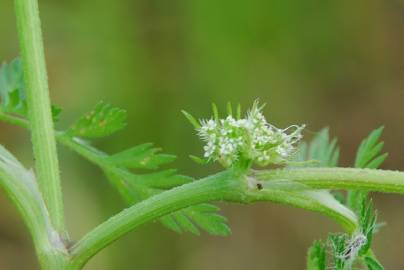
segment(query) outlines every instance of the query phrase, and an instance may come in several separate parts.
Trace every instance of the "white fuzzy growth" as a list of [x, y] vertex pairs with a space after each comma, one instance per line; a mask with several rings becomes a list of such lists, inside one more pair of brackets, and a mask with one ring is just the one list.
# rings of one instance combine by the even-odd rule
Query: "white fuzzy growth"
[[346, 246], [342, 254], [339, 255], [341, 259], [342, 259], [349, 265], [351, 265], [355, 260], [359, 252], [363, 246], [367, 244], [367, 239], [365, 235], [361, 233], [358, 233], [353, 235], [351, 239], [347, 242]]
[[293, 154], [296, 149], [296, 145], [302, 137], [301, 133], [305, 126], [292, 125], [286, 129], [280, 129], [268, 123], [261, 111], [258, 103], [254, 103], [253, 107], [244, 119], [236, 119], [229, 115], [224, 119], [215, 120], [211, 119], [207, 120], [200, 120], [201, 126], [198, 130], [198, 134], [205, 143], [204, 150], [204, 157], [210, 161], [218, 161], [225, 166], [230, 166], [242, 157], [252, 160], [256, 164], [264, 166], [270, 164], [278, 164], [286, 161]]

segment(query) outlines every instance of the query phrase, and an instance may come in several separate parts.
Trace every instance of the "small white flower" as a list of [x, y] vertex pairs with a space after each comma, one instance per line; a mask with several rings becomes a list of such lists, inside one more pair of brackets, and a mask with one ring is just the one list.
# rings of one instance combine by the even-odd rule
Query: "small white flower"
[[221, 162], [225, 166], [230, 166], [241, 157], [251, 159], [253, 162], [263, 166], [270, 164], [276, 164], [286, 162], [294, 152], [296, 148], [296, 144], [301, 140], [304, 126], [293, 125], [285, 129], [280, 129], [268, 123], [261, 111], [263, 109], [256, 102], [247, 114], [246, 118], [242, 119], [236, 119], [230, 115], [223, 119], [216, 121], [212, 119], [200, 121], [201, 127], [197, 130], [200, 137], [206, 144], [204, 147], [204, 157], [209, 160]]

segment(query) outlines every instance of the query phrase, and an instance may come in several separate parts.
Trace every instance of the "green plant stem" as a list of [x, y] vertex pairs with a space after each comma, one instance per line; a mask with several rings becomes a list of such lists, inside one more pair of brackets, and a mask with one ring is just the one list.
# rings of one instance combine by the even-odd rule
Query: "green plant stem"
[[261, 190], [254, 188], [254, 184], [261, 181], [284, 180], [300, 182], [312, 188], [323, 189], [365, 189], [372, 191], [404, 193], [404, 172], [398, 172], [377, 170], [338, 168], [306, 168], [302, 169], [284, 169], [255, 173], [257, 179], [251, 178], [244, 180], [242, 175], [233, 174], [229, 171], [179, 187], [152, 197], [133, 206], [123, 211], [94, 229], [79, 241], [72, 250], [73, 259], [77, 264], [82, 264], [104, 247], [141, 224], [148, 221], [193, 204], [218, 200], [245, 203], [265, 200], [287, 204], [323, 213], [335, 219], [349, 232], [353, 232], [356, 227], [356, 223], [349, 210], [334, 202], [324, 203], [320, 194], [309, 191], [289, 192], [276, 189], [265, 189]]
[[260, 190], [255, 187], [250, 185], [248, 180], [242, 172], [235, 170], [229, 170], [164, 192], [163, 192], [124, 210], [97, 227], [81, 239], [71, 250], [72, 260], [72, 264], [76, 266], [82, 266], [94, 255], [102, 249], [138, 226], [142, 224], [191, 205], [212, 201], [222, 201], [242, 203], [251, 203], [257, 201], [271, 201], [283, 203], [319, 212], [331, 217], [338, 221], [343, 227], [349, 231], [353, 231], [356, 227], [356, 219], [353, 213], [346, 209], [341, 210], [340, 206], [323, 204], [321, 198], [309, 193], [294, 194], [290, 192], [286, 192], [266, 190]]
[[15, 125], [22, 127], [26, 129], [30, 129], [29, 123], [27, 120], [20, 117], [11, 115], [0, 110], [0, 120], [10, 124]]
[[[73, 257], [71, 263], [72, 269], [79, 269], [93, 256], [103, 248], [136, 227], [144, 223], [193, 204], [220, 200], [244, 203], [250, 203], [256, 201], [270, 201], [289, 205], [321, 213], [334, 219], [348, 232], [353, 232], [357, 227], [357, 220], [351, 211], [331, 198], [326, 196], [323, 191], [317, 191], [309, 189], [353, 189], [385, 192], [404, 193], [404, 172], [398, 172], [379, 170], [340, 168], [301, 168], [299, 169], [281, 169], [266, 171], [256, 171], [246, 180], [239, 174], [226, 172], [191, 183], [159, 194], [137, 204], [123, 211], [105, 222], [86, 235], [72, 248], [71, 253]], [[103, 160], [106, 154], [86, 144], [78, 139], [72, 138], [61, 132], [56, 132], [56, 137], [58, 141], [108, 172], [108, 166]], [[271, 180], [301, 183], [307, 189], [296, 192], [278, 189], [265, 188], [261, 190], [256, 189], [254, 185], [260, 183], [270, 182]], [[25, 120], [0, 112], [0, 120], [26, 128], [30, 128]], [[126, 172], [122, 169], [113, 172], [119, 177]]]
[[298, 169], [283, 169], [264, 171], [259, 171], [255, 173], [256, 179], [264, 181], [279, 180], [294, 181], [306, 185], [310, 188], [319, 189], [333, 189], [356, 190], [361, 190], [374, 191], [386, 193], [393, 193], [404, 194], [404, 172], [383, 170], [369, 169], [343, 168], [300, 168]]
[[63, 269], [67, 264], [68, 253], [62, 240], [51, 224], [48, 212], [34, 177], [27, 171], [23, 171], [8, 159], [2, 159], [0, 167], [0, 185], [6, 192], [8, 196], [17, 208], [24, 222], [28, 228], [32, 236], [39, 262], [43, 269]]
[[39, 186], [49, 212], [51, 222], [58, 232], [64, 233], [64, 225], [63, 202], [60, 181], [59, 167], [58, 163], [56, 146], [48, 87], [46, 67], [40, 22], [38, 5], [37, 0], [15, 0], [15, 5], [17, 24], [19, 36], [26, 89], [27, 103], [28, 107], [34, 156], [36, 161], [35, 163]]

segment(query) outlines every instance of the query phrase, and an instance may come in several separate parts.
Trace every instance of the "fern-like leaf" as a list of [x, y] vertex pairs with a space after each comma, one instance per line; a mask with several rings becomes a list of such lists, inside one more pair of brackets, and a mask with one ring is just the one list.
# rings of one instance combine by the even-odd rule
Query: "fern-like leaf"
[[111, 165], [130, 168], [134, 168], [157, 169], [161, 165], [169, 163], [177, 158], [173, 155], [163, 154], [159, 154], [160, 148], [153, 148], [153, 144], [149, 143], [146, 144], [139, 145], [108, 157], [107, 160]]
[[384, 162], [388, 155], [387, 153], [381, 154], [384, 145], [384, 141], [379, 141], [383, 131], [383, 126], [370, 133], [368, 137], [362, 141], [358, 149], [355, 162], [355, 167], [359, 168], [363, 168], [376, 169]]
[[333, 167], [337, 166], [339, 158], [339, 149], [337, 145], [337, 139], [335, 138], [331, 139], [329, 135], [329, 128], [323, 128], [320, 132], [319, 131], [309, 144], [304, 142], [300, 144], [294, 159], [293, 161], [300, 162], [307, 167]]
[[[115, 169], [115, 181], [111, 182], [119, 181], [124, 184], [117, 186], [121, 194], [129, 194], [128, 203], [132, 204], [169, 189], [194, 181], [191, 177], [176, 174], [176, 170], [172, 169], [143, 174], [138, 174], [121, 169]], [[189, 232], [198, 235], [200, 234], [200, 228], [213, 235], [224, 236], [230, 234], [230, 230], [227, 224], [227, 220], [222, 216], [218, 214], [219, 208], [210, 204], [199, 205], [191, 206], [160, 218], [160, 222], [168, 228], [180, 233], [185, 232]]]
[[[90, 160], [101, 167], [112, 184], [128, 204], [134, 204], [169, 189], [194, 181], [194, 179], [190, 177], [178, 174], [175, 169], [156, 170], [162, 165], [168, 164], [174, 160], [175, 156], [160, 153], [160, 149], [154, 148], [152, 144], [142, 144], [112, 155], [109, 155], [93, 147], [86, 142], [71, 137], [71, 133], [67, 131], [66, 136], [75, 149], [80, 148], [80, 152], [86, 157], [91, 156]], [[210, 204], [202, 204], [185, 208], [160, 218], [160, 222], [168, 228], [180, 233], [185, 232], [190, 232], [199, 236], [200, 230], [204, 230], [211, 234], [215, 235], [224, 236], [229, 234], [230, 230], [224, 217], [218, 214], [219, 208]], [[145, 170], [151, 170], [151, 172], [143, 171]]]
[[68, 132], [71, 136], [75, 136], [85, 138], [99, 138], [108, 136], [120, 130], [126, 126], [126, 121], [127, 115], [126, 111], [116, 107], [114, 107], [107, 103], [103, 102], [99, 102], [92, 111], [88, 112], [83, 116], [75, 123], [71, 127]]

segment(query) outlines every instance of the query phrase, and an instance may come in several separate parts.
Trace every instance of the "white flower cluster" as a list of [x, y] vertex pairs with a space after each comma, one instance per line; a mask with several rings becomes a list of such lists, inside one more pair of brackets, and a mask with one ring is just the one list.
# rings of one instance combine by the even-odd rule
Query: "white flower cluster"
[[253, 107], [248, 113], [245, 119], [236, 119], [230, 115], [225, 119], [200, 120], [201, 127], [197, 129], [198, 133], [202, 140], [206, 142], [204, 149], [204, 157], [209, 161], [218, 161], [227, 168], [240, 159], [245, 159], [250, 160], [261, 166], [265, 166], [269, 164], [279, 164], [285, 162], [295, 151], [297, 142], [302, 138], [301, 133], [305, 125], [299, 126], [295, 125], [291, 126], [286, 129], [279, 129], [268, 123], [262, 113], [262, 107], [258, 107], [258, 103], [254, 103]]

